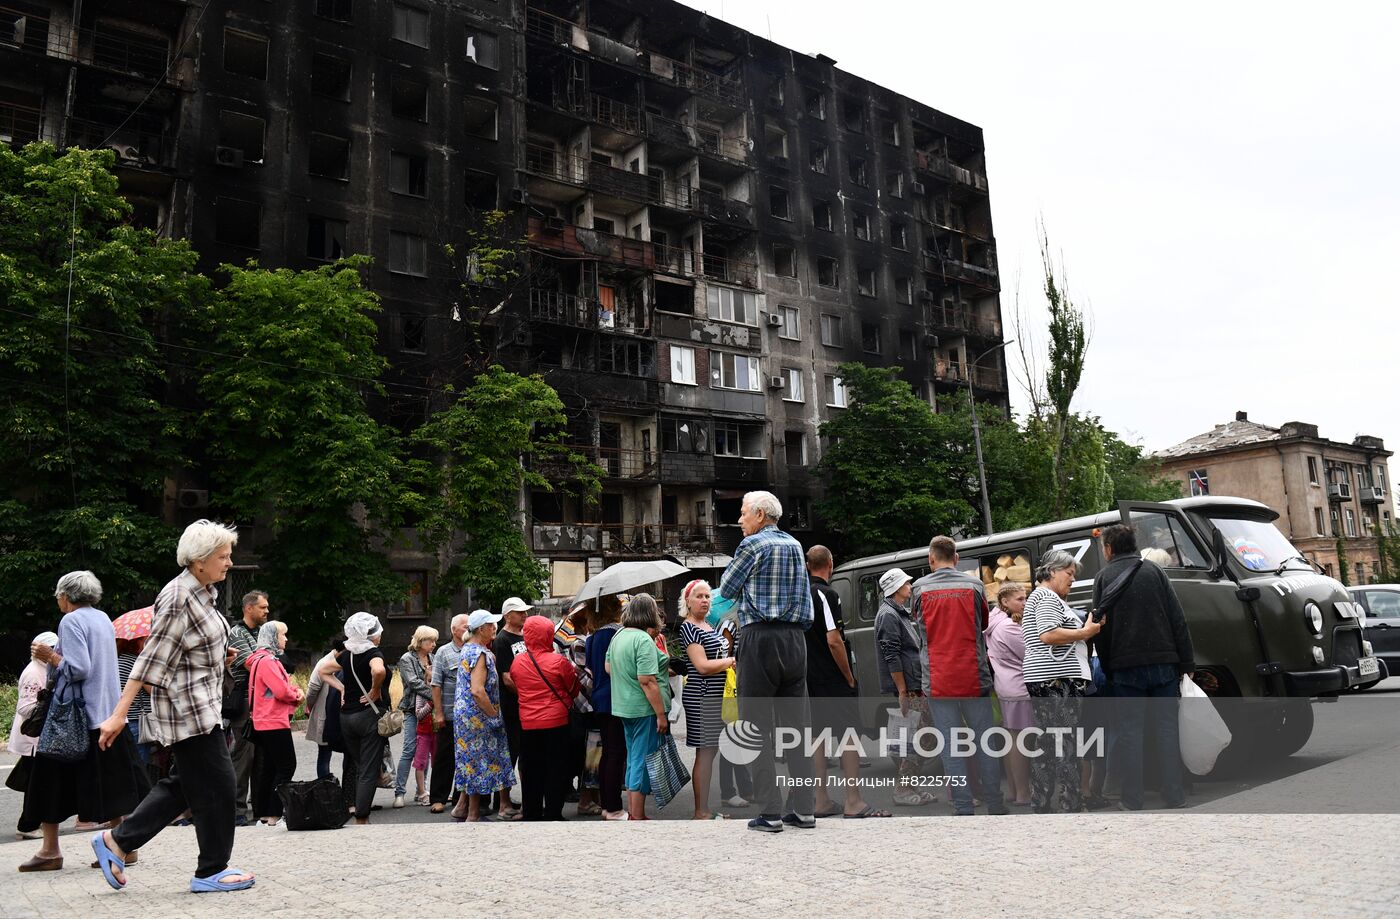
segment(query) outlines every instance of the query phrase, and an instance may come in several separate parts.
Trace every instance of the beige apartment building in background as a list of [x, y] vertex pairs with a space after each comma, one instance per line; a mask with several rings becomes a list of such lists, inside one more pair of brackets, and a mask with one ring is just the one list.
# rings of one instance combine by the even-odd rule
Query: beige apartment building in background
[[1246, 412], [1238, 412], [1234, 420], [1155, 454], [1165, 475], [1182, 483], [1185, 495], [1235, 496], [1260, 501], [1280, 513], [1277, 525], [1322, 572], [1335, 577], [1340, 573], [1336, 540], [1342, 539], [1353, 585], [1378, 581], [1378, 551], [1374, 535], [1377, 524], [1386, 532], [1395, 520], [1395, 503], [1388, 463], [1390, 456], [1381, 438], [1360, 434], [1350, 444], [1322, 438], [1316, 425], [1290, 421], [1277, 428], [1250, 421]]

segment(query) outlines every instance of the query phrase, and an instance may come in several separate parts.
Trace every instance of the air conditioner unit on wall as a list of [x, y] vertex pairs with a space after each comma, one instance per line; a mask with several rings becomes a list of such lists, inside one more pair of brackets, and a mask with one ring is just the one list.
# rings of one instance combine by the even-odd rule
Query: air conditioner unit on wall
[[777, 390], [785, 388], [785, 381], [783, 376], [771, 376], [769, 380], [769, 388], [772, 389]]
[[216, 164], [231, 168], [242, 168], [244, 161], [244, 155], [242, 150], [235, 148], [221, 146], [217, 146], [215, 152], [215, 160]]
[[774, 328], [782, 327], [782, 319], [781, 315], [769, 313], [766, 318], [766, 322], [767, 326]]
[[201, 509], [208, 507], [208, 491], [203, 489], [187, 488], [182, 488], [177, 491], [176, 502], [178, 507], [182, 509]]

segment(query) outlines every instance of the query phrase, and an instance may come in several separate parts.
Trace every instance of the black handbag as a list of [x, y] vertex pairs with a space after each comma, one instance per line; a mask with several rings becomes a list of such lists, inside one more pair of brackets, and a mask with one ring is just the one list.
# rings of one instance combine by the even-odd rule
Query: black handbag
[[55, 675], [51, 673], [48, 685], [38, 691], [35, 704], [20, 726], [20, 733], [26, 736], [36, 738], [40, 736], [46, 719], [52, 695], [52, 690], [55, 679]]
[[303, 781], [289, 781], [277, 787], [276, 791], [283, 804], [285, 822], [289, 830], [320, 830], [341, 828], [347, 821], [349, 814], [343, 800], [341, 787], [335, 776], [326, 776], [315, 780]]
[[66, 700], [59, 694], [52, 699], [36, 748], [37, 753], [61, 762], [72, 763], [81, 762], [87, 757], [91, 744], [89, 720], [86, 711], [81, 684], [68, 684], [69, 694]]

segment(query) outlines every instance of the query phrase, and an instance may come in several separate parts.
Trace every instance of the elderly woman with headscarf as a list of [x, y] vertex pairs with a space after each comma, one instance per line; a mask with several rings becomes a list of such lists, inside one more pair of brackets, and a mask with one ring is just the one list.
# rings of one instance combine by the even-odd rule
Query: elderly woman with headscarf
[[41, 825], [44, 840], [38, 853], [18, 867], [21, 872], [59, 870], [64, 865], [58, 842], [58, 826], [75, 813], [80, 820], [102, 823], [132, 812], [140, 798], [135, 751], [123, 717], [121, 738], [105, 747], [98, 745], [98, 727], [117, 704], [121, 689], [118, 676], [115, 632], [110, 618], [95, 606], [102, 596], [102, 585], [90, 571], [75, 571], [61, 577], [54, 592], [57, 604], [63, 615], [57, 630], [58, 641], [54, 648], [37, 642], [31, 646], [31, 657], [55, 669], [49, 717], [54, 718], [54, 706], [71, 700], [86, 715], [87, 729], [79, 741], [86, 745], [86, 754], [74, 762], [47, 755], [42, 734], [29, 775], [21, 820], [25, 826]]
[[275, 790], [293, 777], [296, 769], [296, 755], [290, 728], [290, 717], [304, 697], [302, 691], [290, 682], [282, 660], [287, 640], [287, 625], [276, 620], [266, 622], [260, 627], [255, 651], [248, 659], [252, 741], [259, 753], [253, 789], [254, 812], [262, 824], [276, 826], [283, 813], [282, 801]]
[[[47, 687], [50, 667], [31, 651], [31, 660], [20, 675], [17, 688], [17, 707], [9, 735], [8, 750], [21, 757], [6, 777], [6, 786], [21, 793], [25, 793], [38, 737], [24, 734], [20, 728], [38, 704], [39, 693]], [[16, 829], [18, 838], [25, 839], [40, 838], [39, 823], [31, 821], [27, 823], [22, 816]], [[36, 635], [31, 644], [52, 648], [58, 643], [58, 635], [50, 630]]]
[[330, 665], [323, 664], [320, 670], [323, 679], [335, 679], [335, 670], [341, 671], [339, 682], [344, 686], [340, 714], [340, 722], [345, 748], [342, 786], [348, 795], [352, 790], [356, 825], [367, 825], [379, 779], [386, 739], [378, 734], [378, 719], [387, 707], [389, 674], [383, 654], [378, 647], [382, 637], [382, 627], [378, 618], [366, 612], [357, 612], [345, 622], [345, 648]]
[[[1079, 726], [1082, 698], [1092, 679], [1088, 658], [1087, 641], [1099, 632], [1100, 624], [1091, 618], [1084, 624], [1065, 601], [1079, 567], [1075, 558], [1061, 549], [1045, 553], [1036, 572], [1037, 586], [1027, 599], [1022, 615], [1021, 627], [1025, 650], [1023, 665], [1024, 680], [1040, 729], [1073, 728]], [[1058, 744], [1042, 733], [1040, 755], [1032, 761], [1032, 800], [1035, 813], [1055, 813], [1057, 785], [1060, 793], [1060, 808], [1069, 813], [1083, 810], [1080, 769], [1075, 740], [1063, 734]]]
[[234, 839], [235, 776], [222, 723], [223, 678], [232, 655], [228, 646], [228, 623], [216, 606], [217, 588], [232, 566], [232, 550], [238, 535], [230, 528], [204, 519], [186, 527], [177, 546], [177, 562], [186, 569], [162, 589], [155, 602], [151, 633], [112, 714], [101, 725], [101, 746], [110, 747], [128, 736], [125, 729], [129, 709], [142, 688], [150, 692], [152, 710], [143, 723], [151, 741], [170, 748], [174, 766], [118, 828], [93, 836], [92, 843], [105, 879], [115, 889], [125, 886], [126, 855], [146, 843], [187, 810], [191, 812], [199, 848], [198, 865], [189, 886], [192, 892], [228, 892], [253, 886], [253, 874], [228, 866]]
[[[461, 792], [453, 811], [454, 820], [476, 822], [482, 819], [482, 810], [493, 794], [499, 792], [504, 800], [508, 800], [508, 791], [513, 784], [509, 745], [501, 708], [499, 675], [492, 645], [502, 616], [478, 609], [467, 617], [464, 626], [467, 639], [460, 651], [453, 706], [455, 746], [453, 792]], [[516, 820], [518, 815], [497, 814], [497, 820]]]

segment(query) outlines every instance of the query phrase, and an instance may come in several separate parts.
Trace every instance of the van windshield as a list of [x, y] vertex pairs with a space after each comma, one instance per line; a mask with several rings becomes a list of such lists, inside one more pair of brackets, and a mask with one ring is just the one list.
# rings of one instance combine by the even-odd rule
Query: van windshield
[[1212, 517], [1211, 521], [1220, 530], [1226, 547], [1233, 552], [1237, 560], [1248, 569], [1255, 571], [1269, 571], [1279, 569], [1288, 564], [1303, 569], [1312, 570], [1307, 561], [1302, 558], [1301, 554], [1273, 524], [1254, 520]]

